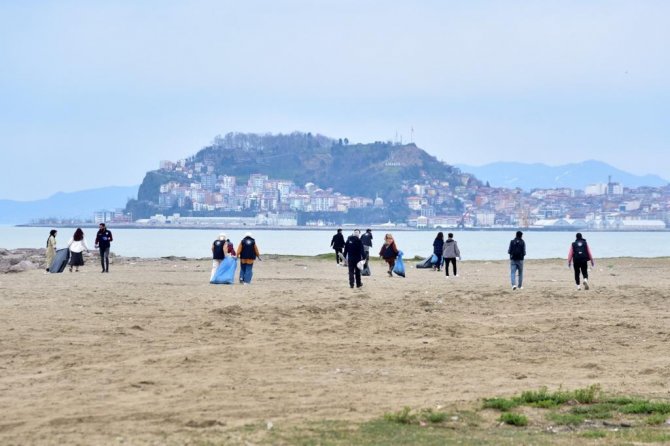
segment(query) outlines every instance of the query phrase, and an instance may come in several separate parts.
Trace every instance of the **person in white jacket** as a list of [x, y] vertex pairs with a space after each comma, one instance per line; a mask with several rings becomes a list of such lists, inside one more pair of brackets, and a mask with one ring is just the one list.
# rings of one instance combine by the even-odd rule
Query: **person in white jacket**
[[84, 250], [89, 251], [84, 237], [84, 233], [81, 228], [77, 228], [73, 236], [69, 241], [68, 246], [71, 255], [70, 260], [70, 265], [69, 269], [71, 273], [75, 267], [75, 272], [79, 272], [79, 266], [84, 266], [83, 253]]

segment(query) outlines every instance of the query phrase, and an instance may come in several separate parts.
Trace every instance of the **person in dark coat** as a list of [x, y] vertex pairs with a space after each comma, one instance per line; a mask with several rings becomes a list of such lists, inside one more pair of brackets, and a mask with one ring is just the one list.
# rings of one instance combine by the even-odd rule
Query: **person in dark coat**
[[437, 262], [433, 265], [433, 270], [441, 271], [441, 267], [443, 255], [444, 239], [443, 231], [438, 233], [433, 243], [433, 253], [437, 258]]
[[339, 266], [341, 258], [343, 255], [343, 249], [345, 246], [345, 241], [344, 237], [342, 233], [342, 229], [341, 228], [337, 230], [337, 232], [332, 238], [331, 243], [331, 247], [335, 250], [336, 258], [336, 262]]
[[589, 289], [588, 268], [588, 263], [590, 260], [592, 268], [595, 264], [591, 251], [587, 242], [583, 237], [581, 233], [576, 233], [576, 240], [571, 244], [568, 255], [568, 268], [574, 264], [574, 276], [577, 290], [581, 290], [580, 279], [580, 271], [583, 277], [583, 283], [585, 291]]
[[388, 265], [388, 269], [387, 274], [391, 277], [393, 276], [392, 272], [395, 265], [395, 261], [398, 256], [399, 251], [396, 245], [392, 234], [387, 233], [384, 239], [384, 243], [381, 248], [379, 254], [384, 260]]
[[360, 239], [360, 232], [357, 228], [352, 235], [348, 237], [344, 249], [343, 255], [347, 259], [350, 288], [354, 288], [354, 282], [357, 288], [362, 287], [361, 276], [361, 271], [358, 266], [358, 263], [366, 259], [363, 245]]
[[[523, 288], [523, 272], [524, 260], [526, 253], [526, 246], [524, 241], [522, 238], [523, 234], [522, 231], [517, 231], [514, 239], [510, 241], [508, 252], [510, 259], [510, 277], [512, 288], [512, 290], [521, 289]], [[517, 272], [518, 274], [518, 287], [517, 284]]]

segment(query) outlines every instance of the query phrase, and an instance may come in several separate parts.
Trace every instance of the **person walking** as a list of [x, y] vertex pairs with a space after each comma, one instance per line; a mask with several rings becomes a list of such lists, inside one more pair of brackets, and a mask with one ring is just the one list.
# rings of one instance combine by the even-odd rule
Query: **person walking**
[[343, 254], [347, 261], [350, 288], [354, 288], [354, 282], [357, 288], [362, 287], [361, 274], [361, 270], [357, 264], [365, 259], [365, 255], [364, 246], [360, 238], [360, 232], [357, 228], [350, 237], [347, 238]]
[[[525, 242], [522, 238], [523, 234], [522, 231], [517, 231], [514, 239], [510, 241], [508, 252], [510, 259], [510, 275], [512, 290], [521, 289], [523, 288], [523, 272], [524, 260], [526, 253], [526, 247]], [[518, 285], [517, 282], [517, 273], [518, 275]]]
[[111, 243], [113, 240], [112, 232], [108, 230], [105, 223], [99, 223], [99, 229], [96, 235], [95, 243], [95, 247], [99, 248], [101, 267], [102, 265], [102, 273], [109, 273], [109, 258]]
[[46, 242], [46, 269], [45, 273], [50, 272], [50, 267], [54, 259], [56, 254], [56, 250], [57, 242], [56, 240], [57, 230], [53, 229], [49, 231], [50, 233]]
[[461, 256], [459, 248], [457, 242], [453, 238], [453, 233], [448, 233], [448, 237], [444, 244], [442, 255], [444, 259], [444, 264], [446, 276], [449, 277], [449, 264], [451, 264], [453, 268], [453, 273], [454, 277], [458, 277], [457, 270], [457, 265], [456, 258], [461, 261]]
[[72, 272], [75, 267], [75, 272], [79, 272], [79, 266], [84, 266], [83, 253], [84, 250], [88, 251], [88, 247], [85, 240], [83, 231], [81, 228], [77, 228], [68, 243], [68, 247], [70, 251], [70, 262], [69, 271]]
[[384, 239], [384, 243], [380, 250], [379, 254], [388, 265], [388, 269], [387, 274], [391, 277], [393, 276], [392, 272], [395, 265], [395, 261], [398, 255], [398, 250], [393, 237], [391, 233], [387, 233]]
[[340, 227], [336, 233], [331, 240], [331, 248], [335, 249], [336, 259], [336, 264], [340, 265], [340, 261], [343, 256], [343, 249], [345, 246], [345, 240]]
[[433, 243], [433, 253], [436, 257], [436, 261], [433, 266], [433, 271], [440, 271], [442, 262], [443, 255], [444, 241], [444, 237], [443, 232], [438, 232], [436, 237]]
[[568, 268], [572, 264], [574, 267], [574, 275], [577, 290], [581, 290], [580, 279], [580, 271], [583, 278], [583, 285], [585, 290], [589, 290], [588, 269], [588, 262], [591, 261], [591, 267], [596, 266], [587, 241], [583, 237], [581, 233], [576, 233], [576, 239], [570, 246], [568, 254]]
[[245, 284], [250, 284], [253, 276], [253, 266], [255, 259], [262, 260], [260, 256], [259, 250], [255, 240], [250, 232], [247, 232], [238, 246], [237, 253], [240, 260], [240, 271], [239, 282]]
[[362, 234], [360, 238], [363, 245], [364, 250], [365, 254], [365, 262], [363, 270], [361, 274], [367, 276], [371, 274], [369, 266], [370, 250], [373, 245], [372, 241], [373, 237], [371, 229], [368, 228], [364, 234]]
[[211, 272], [210, 281], [213, 279], [216, 272], [221, 263], [228, 253], [230, 245], [228, 241], [225, 233], [220, 233], [218, 238], [213, 242], [211, 247], [212, 255], [212, 268]]

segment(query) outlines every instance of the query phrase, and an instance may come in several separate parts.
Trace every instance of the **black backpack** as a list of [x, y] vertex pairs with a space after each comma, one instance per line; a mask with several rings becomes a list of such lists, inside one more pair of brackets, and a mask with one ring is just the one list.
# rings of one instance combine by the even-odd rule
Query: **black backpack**
[[573, 260], [577, 262], [578, 261], [586, 261], [590, 260], [588, 252], [587, 242], [583, 239], [573, 242], [572, 246], [573, 250]]
[[524, 244], [523, 240], [519, 239], [515, 239], [511, 241], [510, 252], [511, 259], [516, 260], [523, 260], [525, 253]]

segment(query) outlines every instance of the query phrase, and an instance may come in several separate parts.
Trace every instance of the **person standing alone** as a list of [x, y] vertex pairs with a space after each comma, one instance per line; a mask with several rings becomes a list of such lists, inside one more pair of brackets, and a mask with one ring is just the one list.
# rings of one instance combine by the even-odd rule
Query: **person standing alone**
[[568, 255], [568, 268], [572, 264], [574, 267], [574, 274], [577, 291], [581, 289], [580, 280], [580, 271], [583, 278], [583, 283], [585, 291], [589, 289], [588, 272], [588, 262], [590, 261], [593, 267], [595, 264], [589, 246], [581, 233], [576, 233], [576, 240], [571, 244]]
[[522, 238], [523, 234], [521, 231], [517, 231], [514, 239], [510, 241], [508, 252], [510, 259], [510, 275], [512, 290], [517, 290], [517, 272], [518, 274], [518, 288], [522, 290], [523, 280], [523, 272], [524, 260], [526, 253], [526, 246], [524, 241]]
[[354, 282], [357, 288], [362, 287], [361, 276], [361, 269], [359, 269], [358, 263], [365, 260], [365, 253], [363, 245], [360, 239], [360, 232], [357, 228], [352, 235], [347, 238], [343, 254], [347, 260], [350, 288], [354, 288]]
[[344, 237], [342, 233], [342, 228], [338, 229], [336, 234], [332, 237], [331, 242], [331, 247], [335, 250], [336, 258], [336, 262], [339, 266], [341, 258], [343, 258], [343, 249], [345, 246], [345, 241]]
[[108, 230], [105, 223], [99, 223], [99, 229], [96, 235], [95, 243], [95, 247], [99, 248], [101, 267], [102, 265], [102, 273], [109, 273], [109, 258], [111, 243], [113, 240], [112, 232]]

